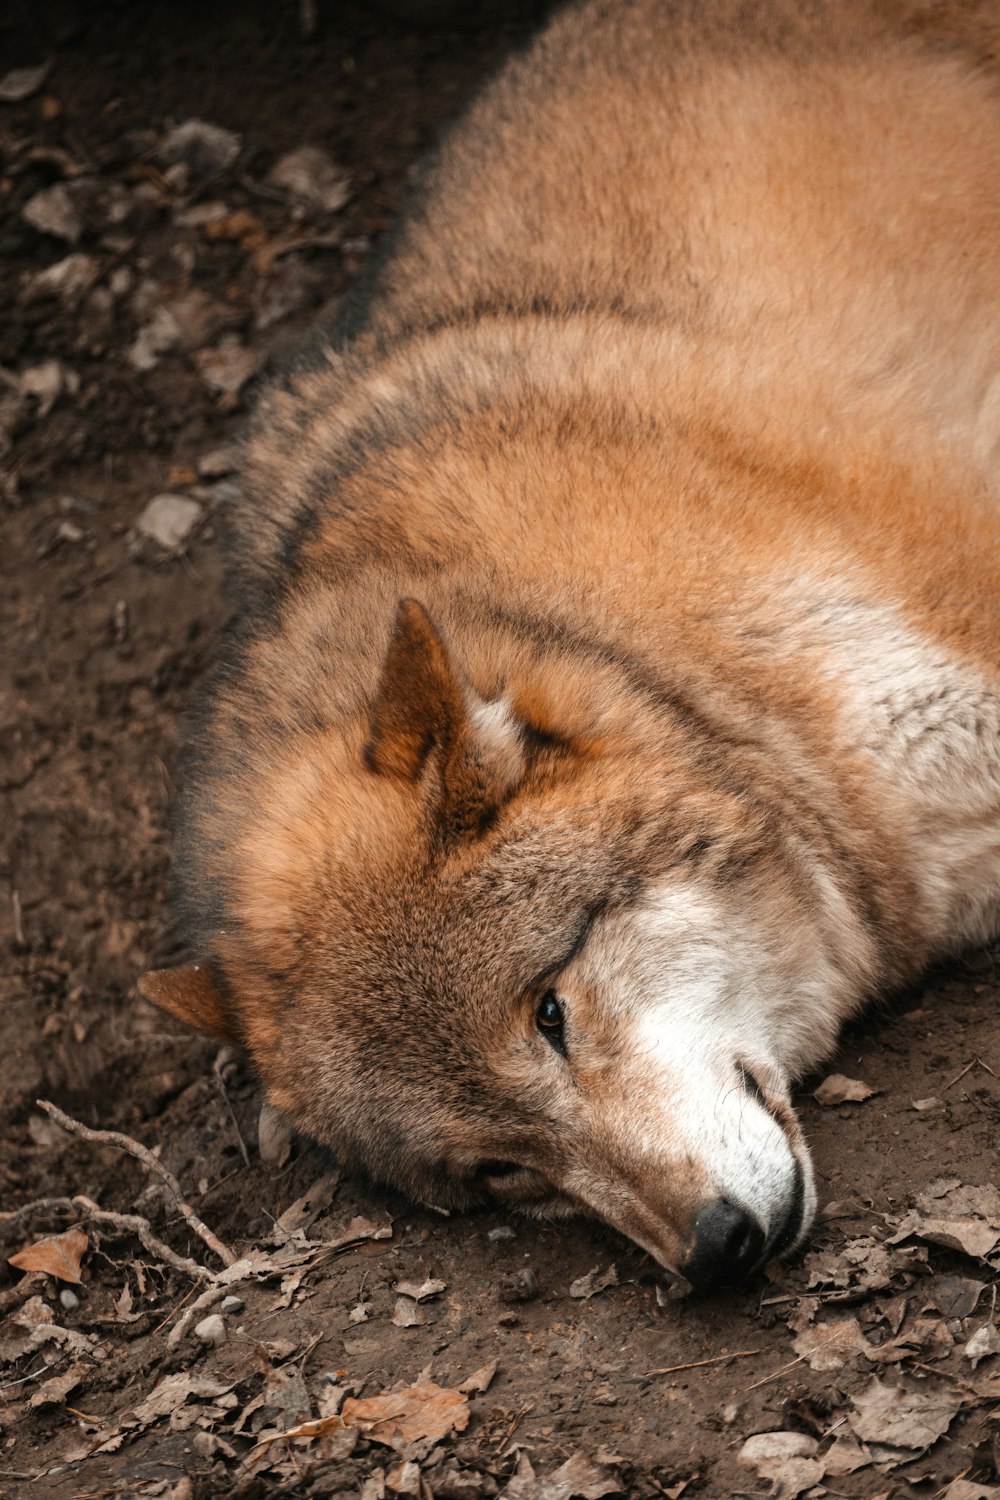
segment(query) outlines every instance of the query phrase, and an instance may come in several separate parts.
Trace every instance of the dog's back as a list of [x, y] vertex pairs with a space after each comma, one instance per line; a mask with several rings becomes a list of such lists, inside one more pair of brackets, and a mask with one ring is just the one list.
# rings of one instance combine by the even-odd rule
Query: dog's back
[[[790, 1076], [820, 1055], [863, 996], [995, 927], [1000, 883], [1000, 534], [995, 477], [1000, 409], [1000, 120], [993, 7], [640, 1], [569, 9], [486, 93], [446, 144], [375, 288], [365, 326], [348, 347], [329, 349], [265, 400], [249, 450], [240, 579], [256, 602], [210, 695], [186, 791], [179, 882], [191, 935], [210, 970], [151, 985], [163, 1003], [248, 1041], [276, 1102], [311, 1131], [440, 1200], [449, 1180], [592, 1207], [672, 1264], [706, 1255], [698, 1214], [740, 1204], [741, 1264], [794, 1239], [808, 1216], [808, 1160], [787, 1103]], [[536, 1052], [545, 1034], [570, 1073]]]

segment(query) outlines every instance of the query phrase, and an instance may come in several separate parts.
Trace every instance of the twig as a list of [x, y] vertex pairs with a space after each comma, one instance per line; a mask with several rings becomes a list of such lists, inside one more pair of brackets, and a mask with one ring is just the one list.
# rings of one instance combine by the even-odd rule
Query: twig
[[2, 1319], [41, 1289], [44, 1282], [44, 1274], [40, 1272], [27, 1273], [15, 1286], [0, 1293], [0, 1319]]
[[[92, 1223], [97, 1227], [126, 1234], [135, 1234], [151, 1254], [161, 1261], [197, 1281], [211, 1279], [212, 1273], [200, 1264], [178, 1254], [156, 1237], [148, 1220], [138, 1215], [116, 1213], [102, 1208], [84, 1195], [77, 1195], [72, 1198], [43, 1198], [25, 1205], [7, 1216], [4, 1222], [8, 1224], [37, 1212], [63, 1212]], [[17, 1305], [22, 1290], [32, 1279], [27, 1275], [18, 1285], [0, 1297], [0, 1313], [4, 1310], [8, 1297], [12, 1305]]]
[[[236, 1263], [237, 1257], [208, 1227], [184, 1200], [177, 1180], [147, 1147], [118, 1131], [92, 1129], [69, 1116], [49, 1101], [37, 1099], [36, 1104], [65, 1129], [91, 1142], [110, 1145], [131, 1155], [159, 1178], [175, 1201], [178, 1208], [190, 1227], [227, 1267]], [[136, 1221], [143, 1224], [148, 1233], [149, 1227], [146, 1220]], [[189, 1261], [188, 1266], [196, 1264]]]
[[646, 1378], [681, 1372], [757, 1355], [762, 1351], [756, 1350], [748, 1351], [738, 1351], [684, 1364], [667, 1367], [652, 1369], [645, 1372]]
[[83, 1195], [75, 1195], [72, 1201], [75, 1206], [83, 1210], [86, 1218], [97, 1227], [136, 1235], [151, 1254], [173, 1268], [197, 1281], [204, 1281], [211, 1278], [212, 1273], [200, 1264], [175, 1252], [154, 1235], [148, 1220], [138, 1215], [124, 1214], [104, 1210]]
[[19, 891], [15, 889], [11, 893], [12, 912], [15, 941], [19, 947], [25, 947], [25, 937], [22, 919], [22, 905]]
[[747, 1391], [753, 1390], [779, 1377], [804, 1361], [805, 1356], [800, 1356], [781, 1367], [768, 1376], [754, 1383], [747, 1387]]
[[192, 1286], [182, 1298], [170, 1308], [159, 1324], [150, 1331], [150, 1338], [162, 1329], [171, 1319], [190, 1299], [196, 1290], [196, 1286]]
[[15, 1227], [21, 1219], [31, 1217], [36, 1213], [47, 1212], [71, 1213], [74, 1211], [71, 1199], [67, 1197], [44, 1198], [31, 1201], [15, 1210], [0, 1212], [0, 1227]]
[[173, 1349], [179, 1344], [199, 1313], [222, 1299], [232, 1286], [260, 1271], [260, 1264], [249, 1256], [226, 1269], [211, 1276], [211, 1283], [187, 1310], [168, 1335], [167, 1344], [168, 1349]]
[[977, 1059], [973, 1059], [948, 1083], [942, 1087], [942, 1092], [946, 1092], [963, 1078], [975, 1067]]

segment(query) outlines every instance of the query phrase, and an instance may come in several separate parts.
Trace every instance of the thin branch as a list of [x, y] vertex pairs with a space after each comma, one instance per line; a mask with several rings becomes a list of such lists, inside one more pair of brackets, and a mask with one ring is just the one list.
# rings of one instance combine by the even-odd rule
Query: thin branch
[[[164, 1184], [189, 1226], [216, 1255], [228, 1266], [236, 1264], [236, 1254], [216, 1236], [185, 1201], [179, 1184], [174, 1176], [147, 1147], [120, 1132], [90, 1128], [65, 1113], [49, 1101], [37, 1099], [36, 1104], [67, 1131], [93, 1143], [110, 1145], [129, 1154], [139, 1161]], [[147, 1220], [136, 1221], [145, 1225], [149, 1229]]]
[[85, 1218], [97, 1227], [137, 1236], [150, 1254], [173, 1268], [197, 1281], [205, 1281], [211, 1279], [213, 1273], [198, 1263], [175, 1252], [154, 1235], [148, 1220], [138, 1215], [118, 1213], [102, 1209], [83, 1195], [76, 1195], [72, 1200], [74, 1205], [81, 1210]]
[[761, 1351], [757, 1350], [733, 1352], [689, 1363], [676, 1365], [671, 1367], [655, 1368], [645, 1372], [646, 1377], [660, 1376], [728, 1362], [732, 1360], [758, 1355]]
[[[103, 1209], [92, 1200], [83, 1195], [77, 1195], [72, 1198], [44, 1198], [28, 1203], [6, 1217], [7, 1224], [36, 1213], [59, 1211], [108, 1231], [137, 1236], [150, 1253], [160, 1261], [199, 1282], [211, 1280], [213, 1273], [198, 1263], [180, 1255], [156, 1237], [148, 1220], [138, 1215], [118, 1213]], [[13, 1288], [0, 1295], [0, 1314], [15, 1306], [35, 1289], [35, 1273], [29, 1273]]]

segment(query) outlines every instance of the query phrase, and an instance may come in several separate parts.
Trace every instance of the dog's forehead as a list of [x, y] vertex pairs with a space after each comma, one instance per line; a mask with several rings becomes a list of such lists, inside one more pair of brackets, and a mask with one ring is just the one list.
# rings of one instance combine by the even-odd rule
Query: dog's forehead
[[595, 912], [608, 898], [609, 874], [599, 850], [585, 846], [567, 847], [562, 837], [546, 839], [543, 830], [520, 828], [516, 835], [469, 854], [387, 873], [376, 894], [370, 887], [360, 935], [370, 960], [391, 980], [403, 973], [430, 998], [495, 999], [498, 994], [515, 997], [566, 963], [578, 947]]

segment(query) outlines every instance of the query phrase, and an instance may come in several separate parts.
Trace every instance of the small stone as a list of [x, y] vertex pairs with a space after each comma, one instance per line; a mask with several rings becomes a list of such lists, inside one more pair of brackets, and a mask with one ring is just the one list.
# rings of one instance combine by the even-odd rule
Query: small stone
[[241, 1313], [245, 1310], [245, 1301], [240, 1297], [233, 1295], [229, 1295], [223, 1299], [220, 1305], [221, 1312], [225, 1315], [235, 1315]]
[[507, 1303], [522, 1303], [534, 1300], [539, 1296], [539, 1285], [534, 1272], [529, 1268], [524, 1268], [515, 1274], [503, 1276], [500, 1281], [500, 1299]]
[[281, 157], [268, 174], [268, 183], [287, 192], [293, 197], [309, 207], [328, 213], [336, 212], [347, 202], [350, 194], [348, 177], [321, 148], [311, 146], [303, 146]]
[[23, 207], [22, 216], [32, 227], [46, 234], [75, 243], [82, 233], [82, 223], [66, 188], [61, 183], [33, 195]]
[[170, 494], [160, 494], [150, 501], [138, 519], [137, 530], [141, 536], [155, 542], [168, 551], [177, 551], [181, 549], [201, 518], [202, 509], [197, 501]]
[[501, 1226], [488, 1231], [487, 1238], [490, 1243], [498, 1243], [506, 1241], [513, 1241], [516, 1237], [516, 1231], [511, 1226]]
[[241, 139], [237, 134], [198, 119], [193, 118], [183, 122], [170, 131], [162, 143], [158, 153], [160, 160], [167, 165], [181, 163], [196, 177], [205, 179], [222, 172], [235, 161], [241, 148]]
[[512, 1311], [508, 1311], [499, 1315], [496, 1319], [498, 1326], [509, 1328], [517, 1327], [519, 1323], [518, 1315]]
[[17, 68], [8, 71], [0, 80], [0, 102], [9, 103], [19, 102], [32, 96], [40, 90], [51, 69], [51, 60], [36, 66]]
[[194, 1326], [194, 1336], [206, 1344], [221, 1345], [227, 1339], [227, 1331], [224, 1319], [220, 1314], [210, 1314]]
[[68, 520], [64, 520], [57, 526], [56, 536], [59, 541], [75, 544], [84, 540], [86, 534], [83, 529], [73, 522]]
[[73, 1291], [68, 1288], [63, 1288], [59, 1293], [59, 1301], [64, 1310], [68, 1312], [75, 1310], [80, 1305], [80, 1299]]

